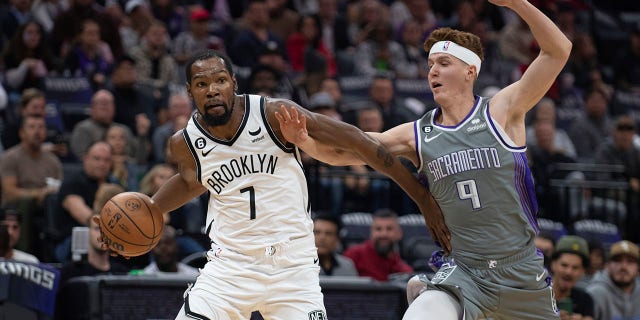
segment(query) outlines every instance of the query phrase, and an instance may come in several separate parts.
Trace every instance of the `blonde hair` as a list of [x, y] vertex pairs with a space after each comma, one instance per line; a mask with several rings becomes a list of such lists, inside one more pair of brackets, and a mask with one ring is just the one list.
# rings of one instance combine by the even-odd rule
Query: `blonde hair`
[[175, 172], [175, 169], [171, 165], [165, 164], [157, 164], [150, 169], [143, 177], [140, 182], [140, 192], [145, 194], [151, 196], [157, 191], [154, 185], [154, 181], [155, 177], [159, 174], [162, 169], [168, 168]]
[[93, 205], [93, 209], [94, 213], [99, 213], [103, 207], [112, 197], [126, 191], [123, 187], [117, 184], [109, 183], [102, 183], [99, 187], [96, 193]]

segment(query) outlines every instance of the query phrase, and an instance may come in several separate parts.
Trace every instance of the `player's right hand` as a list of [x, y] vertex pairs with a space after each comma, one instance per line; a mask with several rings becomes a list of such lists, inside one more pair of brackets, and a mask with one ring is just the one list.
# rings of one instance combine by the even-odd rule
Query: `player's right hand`
[[431, 194], [430, 192], [426, 198], [427, 208], [421, 210], [425, 218], [425, 221], [432, 237], [435, 242], [439, 243], [446, 255], [450, 254], [452, 249], [450, 242], [451, 237], [450, 232], [445, 223], [444, 217], [439, 206]]
[[[110, 249], [109, 247], [104, 241], [102, 230], [101, 229], [100, 234], [100, 235], [97, 240], [101, 245], [101, 249], [109, 252], [110, 256], [115, 257], [116, 257], [120, 255], [116, 252]], [[100, 229], [102, 228], [100, 218], [97, 216], [93, 216], [91, 219], [98, 225]], [[128, 256], [121, 256], [126, 259], [130, 259], [130, 257]]]

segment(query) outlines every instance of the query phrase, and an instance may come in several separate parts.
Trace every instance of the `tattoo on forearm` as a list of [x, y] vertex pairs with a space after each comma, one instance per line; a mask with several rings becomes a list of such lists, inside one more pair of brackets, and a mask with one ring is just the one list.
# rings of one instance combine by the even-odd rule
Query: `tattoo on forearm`
[[383, 146], [378, 146], [377, 151], [377, 157], [381, 159], [383, 159], [384, 166], [387, 167], [391, 167], [394, 163], [394, 159], [393, 155], [389, 153], [387, 149]]

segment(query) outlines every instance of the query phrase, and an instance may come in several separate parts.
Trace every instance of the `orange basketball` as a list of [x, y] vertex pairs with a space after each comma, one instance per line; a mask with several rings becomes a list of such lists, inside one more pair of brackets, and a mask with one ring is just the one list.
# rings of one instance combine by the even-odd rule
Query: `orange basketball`
[[116, 195], [109, 200], [102, 209], [100, 215], [100, 225], [104, 243], [108, 245], [109, 249], [123, 256], [137, 256], [142, 255], [150, 251], [160, 240], [162, 233], [163, 225], [163, 217], [160, 210], [150, 197], [142, 193], [136, 192], [125, 192]]

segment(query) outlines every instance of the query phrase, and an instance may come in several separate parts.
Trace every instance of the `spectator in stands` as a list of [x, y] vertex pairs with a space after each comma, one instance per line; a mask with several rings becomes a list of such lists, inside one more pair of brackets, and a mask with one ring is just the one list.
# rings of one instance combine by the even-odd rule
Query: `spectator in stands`
[[34, 0], [31, 8], [31, 12], [35, 20], [42, 26], [44, 30], [47, 35], [53, 30], [54, 22], [58, 15], [68, 9], [69, 4], [67, 1], [55, 0]]
[[614, 68], [616, 83], [616, 87], [622, 90], [632, 92], [636, 94], [640, 93], [640, 76], [637, 71], [640, 70], [640, 24], [630, 31], [629, 43], [629, 47], [625, 47], [619, 52], [620, 56], [615, 60], [616, 62]]
[[243, 28], [236, 36], [228, 50], [229, 55], [234, 57], [234, 63], [239, 66], [244, 67], [253, 67], [259, 63], [259, 54], [270, 48], [278, 49], [286, 62], [287, 61], [284, 40], [268, 29], [270, 20], [267, 1], [263, 0], [251, 0], [248, 5], [244, 14], [243, 18], [240, 22]]
[[[423, 35], [424, 33], [419, 23], [415, 20], [409, 20], [404, 23], [400, 29], [400, 37], [399, 42], [403, 50], [407, 60], [406, 68], [395, 73], [400, 78], [417, 78], [426, 79], [428, 71], [427, 56], [423, 47]], [[424, 0], [410, 0], [416, 2], [421, 2]]]
[[625, 319], [633, 319], [640, 318], [640, 281], [638, 277], [638, 273], [640, 253], [638, 246], [630, 241], [623, 240], [612, 245], [609, 252], [609, 260], [606, 264], [605, 269], [595, 274], [588, 287], [587, 290], [594, 298], [594, 320], [600, 320]]
[[[89, 229], [89, 248], [86, 259], [79, 261], [68, 261], [62, 266], [61, 271], [58, 295], [56, 301], [55, 319], [72, 319], [77, 317], [77, 312], [73, 305], [75, 302], [69, 297], [73, 297], [70, 287], [66, 286], [68, 281], [73, 278], [83, 276], [91, 276], [111, 274], [114, 275], [124, 275], [129, 271], [126, 267], [110, 259], [109, 251], [101, 248], [102, 243], [97, 240], [101, 237], [99, 225], [95, 221], [91, 220], [86, 222]], [[98, 214], [92, 214], [91, 216], [98, 216]]]
[[360, 276], [372, 278], [379, 281], [388, 281], [390, 275], [396, 273], [410, 273], [414, 270], [403, 261], [397, 251], [398, 242], [402, 239], [402, 230], [398, 222], [396, 213], [388, 209], [380, 209], [373, 213], [373, 219], [371, 227], [370, 239], [361, 244], [352, 246], [344, 252], [344, 256], [352, 259]]
[[288, 7], [288, 0], [271, 0], [266, 2], [267, 4], [269, 15], [269, 21], [268, 30], [274, 33], [281, 39], [285, 40], [296, 31], [296, 25], [299, 21], [300, 15], [295, 11]]
[[428, 0], [403, 0], [401, 1], [394, 1], [390, 6], [389, 14], [394, 33], [402, 30], [410, 20], [417, 24], [421, 38], [426, 35], [436, 27], [437, 20], [435, 15]]
[[209, 34], [208, 27], [210, 19], [211, 18], [209, 12], [203, 8], [196, 8], [189, 14], [189, 29], [184, 31], [177, 35], [173, 42], [172, 49], [173, 49], [172, 53], [178, 65], [182, 65], [195, 53], [208, 49], [214, 49], [224, 52], [225, 50], [224, 40], [217, 36]]
[[124, 12], [126, 16], [120, 26], [120, 32], [125, 54], [131, 55], [131, 49], [140, 44], [143, 37], [147, 31], [151, 23], [153, 16], [148, 7], [147, 1], [141, 0], [127, 0], [124, 6]]
[[[292, 80], [290, 72], [290, 66], [287, 60], [284, 47], [280, 47], [280, 44], [276, 42], [268, 42], [262, 50], [256, 53], [257, 57], [257, 64], [253, 65], [252, 70], [261, 65], [265, 65], [270, 67], [277, 72], [278, 78], [277, 76], [278, 82], [273, 97], [292, 99], [295, 101], [299, 101], [299, 95]], [[298, 86], [298, 88], [302, 87], [306, 84], [302, 84]]]
[[[317, 161], [303, 152], [301, 154], [302, 161], [305, 167], [309, 168], [310, 172], [318, 172], [318, 174], [309, 178], [311, 185], [317, 186], [316, 193], [312, 195], [312, 200], [315, 205], [313, 207], [317, 210], [322, 210], [338, 216], [344, 212], [344, 192], [343, 175], [344, 171], [342, 168], [336, 167]], [[335, 108], [335, 103], [330, 94], [323, 92], [319, 92], [311, 96], [308, 106], [309, 110], [315, 113], [319, 113], [337, 120], [341, 120], [341, 116]], [[317, 184], [314, 179], [320, 179]]]
[[165, 152], [167, 141], [175, 132], [185, 127], [186, 124], [194, 109], [188, 96], [184, 93], [175, 93], [170, 96], [168, 100], [168, 118], [166, 122], [154, 130], [152, 137], [152, 147], [154, 155], [154, 159], [156, 163], [161, 163], [165, 162]]
[[341, 115], [343, 119], [347, 110], [347, 105], [346, 107], [342, 99], [342, 89], [341, 89], [338, 81], [334, 78], [324, 78], [320, 84], [319, 92], [324, 92], [329, 93], [333, 100], [335, 104], [335, 108]]
[[314, 66], [325, 70], [324, 76], [332, 77], [336, 76], [337, 69], [333, 55], [325, 46], [321, 39], [321, 25], [318, 16], [306, 15], [308, 16], [301, 16], [297, 22], [297, 31], [291, 34], [286, 40], [286, 46], [289, 58], [291, 62], [291, 67], [294, 72], [301, 73], [306, 72], [305, 67], [309, 67], [311, 61], [316, 61], [324, 66]]
[[583, 289], [575, 286], [576, 284], [583, 276], [586, 269], [589, 264], [589, 254], [587, 242], [583, 238], [571, 235], [567, 235], [559, 239], [552, 259], [551, 268], [554, 295], [558, 307], [560, 311], [560, 319], [593, 320], [594, 313], [592, 296]]
[[113, 94], [106, 90], [98, 90], [91, 99], [90, 113], [89, 118], [81, 121], [75, 125], [71, 134], [71, 151], [78, 159], [82, 159], [90, 146], [96, 142], [103, 140], [109, 127], [116, 126], [122, 127], [126, 129], [129, 143], [132, 147], [128, 152], [131, 157], [146, 159], [144, 147], [138, 147], [140, 139], [135, 139], [129, 128], [119, 123], [114, 123], [115, 107]]
[[413, 74], [412, 66], [408, 64], [403, 47], [397, 41], [393, 40], [391, 26], [388, 21], [381, 20], [376, 22], [371, 26], [371, 30], [365, 40], [359, 43], [356, 48], [356, 73], [362, 75], [369, 76], [373, 76], [378, 73], [382, 73], [387, 72], [398, 77], [406, 78]]
[[535, 245], [538, 250], [543, 254], [544, 258], [544, 264], [548, 271], [550, 269], [551, 259], [554, 253], [555, 249], [555, 239], [550, 233], [540, 232], [534, 239]]
[[616, 118], [612, 139], [608, 139], [600, 144], [596, 150], [595, 155], [595, 163], [599, 164], [622, 165], [624, 168], [624, 172], [617, 174], [603, 174], [601, 179], [605, 181], [625, 181], [629, 183], [629, 190], [626, 196], [619, 200], [625, 201], [627, 206], [627, 215], [625, 235], [628, 240], [635, 241], [640, 240], [640, 236], [637, 231], [637, 227], [640, 222], [640, 150], [633, 142], [636, 131], [636, 124], [633, 118], [628, 115], [623, 115]]
[[513, 67], [523, 64], [529, 64], [531, 61], [531, 45], [534, 40], [533, 34], [532, 34], [524, 20], [519, 17], [517, 19], [513, 19], [509, 22], [499, 31], [498, 40], [499, 47], [502, 58], [506, 61], [502, 62]]
[[608, 106], [609, 102], [602, 91], [591, 89], [585, 93], [585, 113], [580, 117], [575, 119], [568, 132], [568, 133], [576, 148], [579, 162], [588, 162], [590, 163], [594, 161], [594, 152], [600, 144], [612, 135], [614, 125], [608, 114]]
[[474, 9], [472, 1], [459, 1], [456, 6], [452, 21], [453, 24], [452, 27], [454, 29], [471, 32], [475, 21], [477, 21], [476, 12]]
[[580, 88], [587, 89], [592, 86], [592, 72], [596, 71], [600, 69], [600, 64], [598, 60], [598, 52], [593, 39], [589, 33], [584, 32], [576, 35], [574, 42], [574, 47], [567, 65], [567, 69], [573, 76], [575, 85]]
[[136, 61], [135, 64], [141, 82], [149, 85], [162, 93], [167, 90], [167, 86], [173, 83], [177, 83], [179, 78], [178, 71], [178, 66], [174, 59], [168, 52], [170, 44], [170, 40], [165, 24], [158, 20], [152, 20], [138, 45], [130, 49], [130, 55]]
[[74, 226], [87, 226], [90, 218], [93, 212], [92, 208], [98, 188], [107, 181], [112, 164], [112, 151], [110, 146], [105, 142], [99, 141], [90, 146], [87, 152], [83, 157], [83, 166], [82, 170], [69, 176], [65, 176], [62, 182], [58, 195], [59, 205], [63, 210], [58, 213], [60, 216], [60, 233], [65, 237], [61, 242], [57, 244], [55, 251], [55, 257], [60, 262], [65, 262], [69, 256], [71, 240], [71, 231]]
[[[343, 212], [353, 212], [357, 211], [372, 212], [381, 208], [388, 208], [390, 203], [390, 185], [388, 179], [375, 175], [374, 170], [366, 165], [353, 165], [348, 167], [350, 172], [357, 173], [354, 175], [345, 175], [344, 180], [344, 191]], [[384, 122], [381, 111], [374, 106], [357, 110], [357, 117], [356, 126], [364, 132], [381, 132], [384, 126]]]
[[534, 125], [534, 135], [536, 138], [537, 144], [533, 146], [528, 146], [527, 150], [531, 169], [535, 182], [536, 197], [540, 206], [538, 214], [542, 217], [557, 221], [568, 221], [565, 216], [567, 213], [559, 211], [559, 205], [562, 195], [558, 189], [551, 186], [550, 181], [553, 179], [563, 179], [568, 177], [569, 172], [557, 170], [557, 163], [575, 163], [577, 160], [566, 155], [564, 151], [555, 147], [554, 143], [556, 131], [555, 124], [547, 121], [537, 121]]
[[589, 285], [594, 275], [604, 269], [606, 262], [606, 253], [602, 244], [602, 243], [596, 240], [593, 240], [588, 243], [589, 249], [589, 265], [586, 270], [584, 277], [581, 278], [578, 285], [585, 288]]
[[145, 165], [136, 162], [135, 159], [129, 156], [128, 151], [130, 147], [128, 144], [128, 132], [125, 127], [119, 126], [110, 126], [103, 140], [111, 146], [112, 152], [112, 166], [110, 180], [122, 186], [127, 191], [139, 191], [139, 182], [147, 169]]
[[8, 44], [4, 48], [2, 55], [2, 61], [4, 65], [4, 70], [5, 82], [9, 91], [19, 94], [26, 88], [34, 88], [45, 89], [44, 79], [48, 74], [49, 71], [58, 71], [61, 67], [61, 63], [52, 54], [44, 40], [45, 35], [42, 26], [34, 21], [28, 21], [18, 28]]
[[100, 5], [93, 0], [76, 0], [70, 2], [70, 8], [56, 17], [51, 36], [51, 42], [54, 54], [61, 57], [66, 56], [73, 42], [80, 31], [85, 20], [89, 19], [97, 22], [100, 27], [100, 39], [107, 43], [114, 57], [120, 57], [123, 53], [122, 42], [118, 28], [112, 17], [107, 14]]
[[[179, 234], [177, 240], [180, 254], [180, 258], [189, 255], [193, 253], [205, 251], [205, 248], [192, 236], [200, 234], [201, 236], [204, 222], [205, 211], [202, 206], [204, 202], [198, 197], [193, 199], [174, 211], [164, 213], [164, 223], [171, 226], [177, 230]], [[152, 197], [163, 184], [176, 173], [176, 169], [170, 165], [166, 164], [157, 164], [150, 169], [144, 176], [140, 182], [140, 192]]]
[[337, 10], [337, 0], [318, 0], [318, 10], [317, 15], [320, 19], [321, 23], [320, 34], [321, 32], [321, 40], [328, 51], [332, 53], [336, 59], [336, 64], [341, 75], [348, 75], [353, 73], [353, 61], [349, 54], [344, 54], [343, 51], [352, 46], [348, 33], [347, 20], [343, 14]]
[[116, 64], [113, 72], [109, 89], [113, 93], [115, 108], [115, 114], [113, 120], [118, 123], [126, 125], [137, 138], [139, 141], [137, 147], [143, 148], [147, 155], [150, 153], [151, 141], [151, 129], [155, 122], [155, 114], [161, 102], [162, 101], [143, 88], [136, 85], [139, 76], [135, 67], [135, 60], [128, 56], [123, 56]]
[[16, 249], [18, 242], [21, 237], [21, 214], [15, 210], [7, 208], [0, 208], [0, 225], [6, 229], [9, 235], [8, 244], [4, 254], [0, 254], [0, 258], [11, 259], [19, 261], [34, 263], [39, 263], [39, 259], [35, 256], [27, 252]]
[[261, 64], [251, 68], [251, 72], [247, 80], [247, 92], [251, 94], [259, 94], [271, 97], [279, 97], [277, 92], [281, 76], [281, 74], [274, 68], [270, 66]]
[[34, 252], [34, 244], [38, 230], [35, 226], [35, 219], [44, 217], [44, 201], [46, 196], [58, 191], [59, 184], [63, 177], [62, 164], [56, 155], [51, 152], [43, 150], [42, 146], [46, 137], [46, 127], [45, 118], [38, 116], [26, 116], [21, 119], [20, 135], [21, 143], [5, 151], [0, 157], [0, 171], [2, 190], [2, 204], [16, 207], [27, 227], [21, 242], [21, 247]]
[[182, 275], [196, 278], [199, 274], [199, 270], [195, 268], [179, 261], [179, 248], [176, 239], [177, 236], [175, 228], [165, 224], [161, 238], [157, 245], [152, 250], [152, 262], [143, 269], [143, 274], [160, 276], [169, 275]]
[[[574, 144], [573, 143], [566, 132], [562, 129], [557, 127], [556, 117], [556, 107], [555, 103], [551, 98], [543, 97], [533, 109], [533, 123], [542, 122], [548, 122], [554, 125], [555, 129], [555, 133], [553, 137], [553, 148], [558, 151], [569, 157], [574, 158], [577, 156]], [[538, 146], [535, 131], [535, 126], [527, 126], [526, 135], [527, 146], [532, 147]]]
[[28, 21], [31, 17], [30, 8], [31, 10], [31, 0], [26, 1], [5, 1], [0, 9], [0, 48], [3, 47], [4, 42], [10, 39], [15, 34], [19, 27]]
[[315, 244], [318, 249], [318, 254], [320, 270], [320, 275], [333, 276], [358, 276], [358, 272], [355, 268], [354, 264], [352, 260], [338, 253], [338, 249], [340, 244], [340, 232], [341, 228], [340, 221], [335, 215], [324, 214], [320, 213], [314, 219], [314, 226], [313, 230], [315, 238]]
[[73, 76], [82, 76], [87, 77], [93, 89], [97, 90], [104, 87], [107, 81], [107, 77], [112, 73], [113, 55], [108, 46], [100, 39], [100, 25], [95, 20], [87, 19], [82, 22], [80, 31], [65, 57], [65, 67]]
[[182, 6], [171, 0], [152, 0], [150, 3], [153, 16], [165, 24], [170, 37], [170, 39], [175, 39], [178, 34], [184, 30], [185, 18], [185, 13]]
[[384, 122], [384, 131], [394, 127], [400, 124], [413, 121], [417, 119], [418, 115], [415, 114], [397, 99], [396, 100], [393, 79], [385, 74], [378, 74], [373, 78], [369, 91], [369, 96], [372, 103], [382, 111]]
[[[41, 90], [33, 88], [28, 88], [22, 92], [15, 118], [4, 124], [4, 128], [1, 135], [2, 141], [4, 148], [10, 148], [20, 143], [20, 139], [19, 135], [22, 118], [28, 116], [37, 116], [47, 118], [46, 108], [47, 102], [44, 94]], [[65, 135], [58, 126], [47, 124], [46, 141], [42, 146], [43, 149], [54, 153], [59, 157], [63, 159], [68, 156], [68, 143], [65, 138]]]

